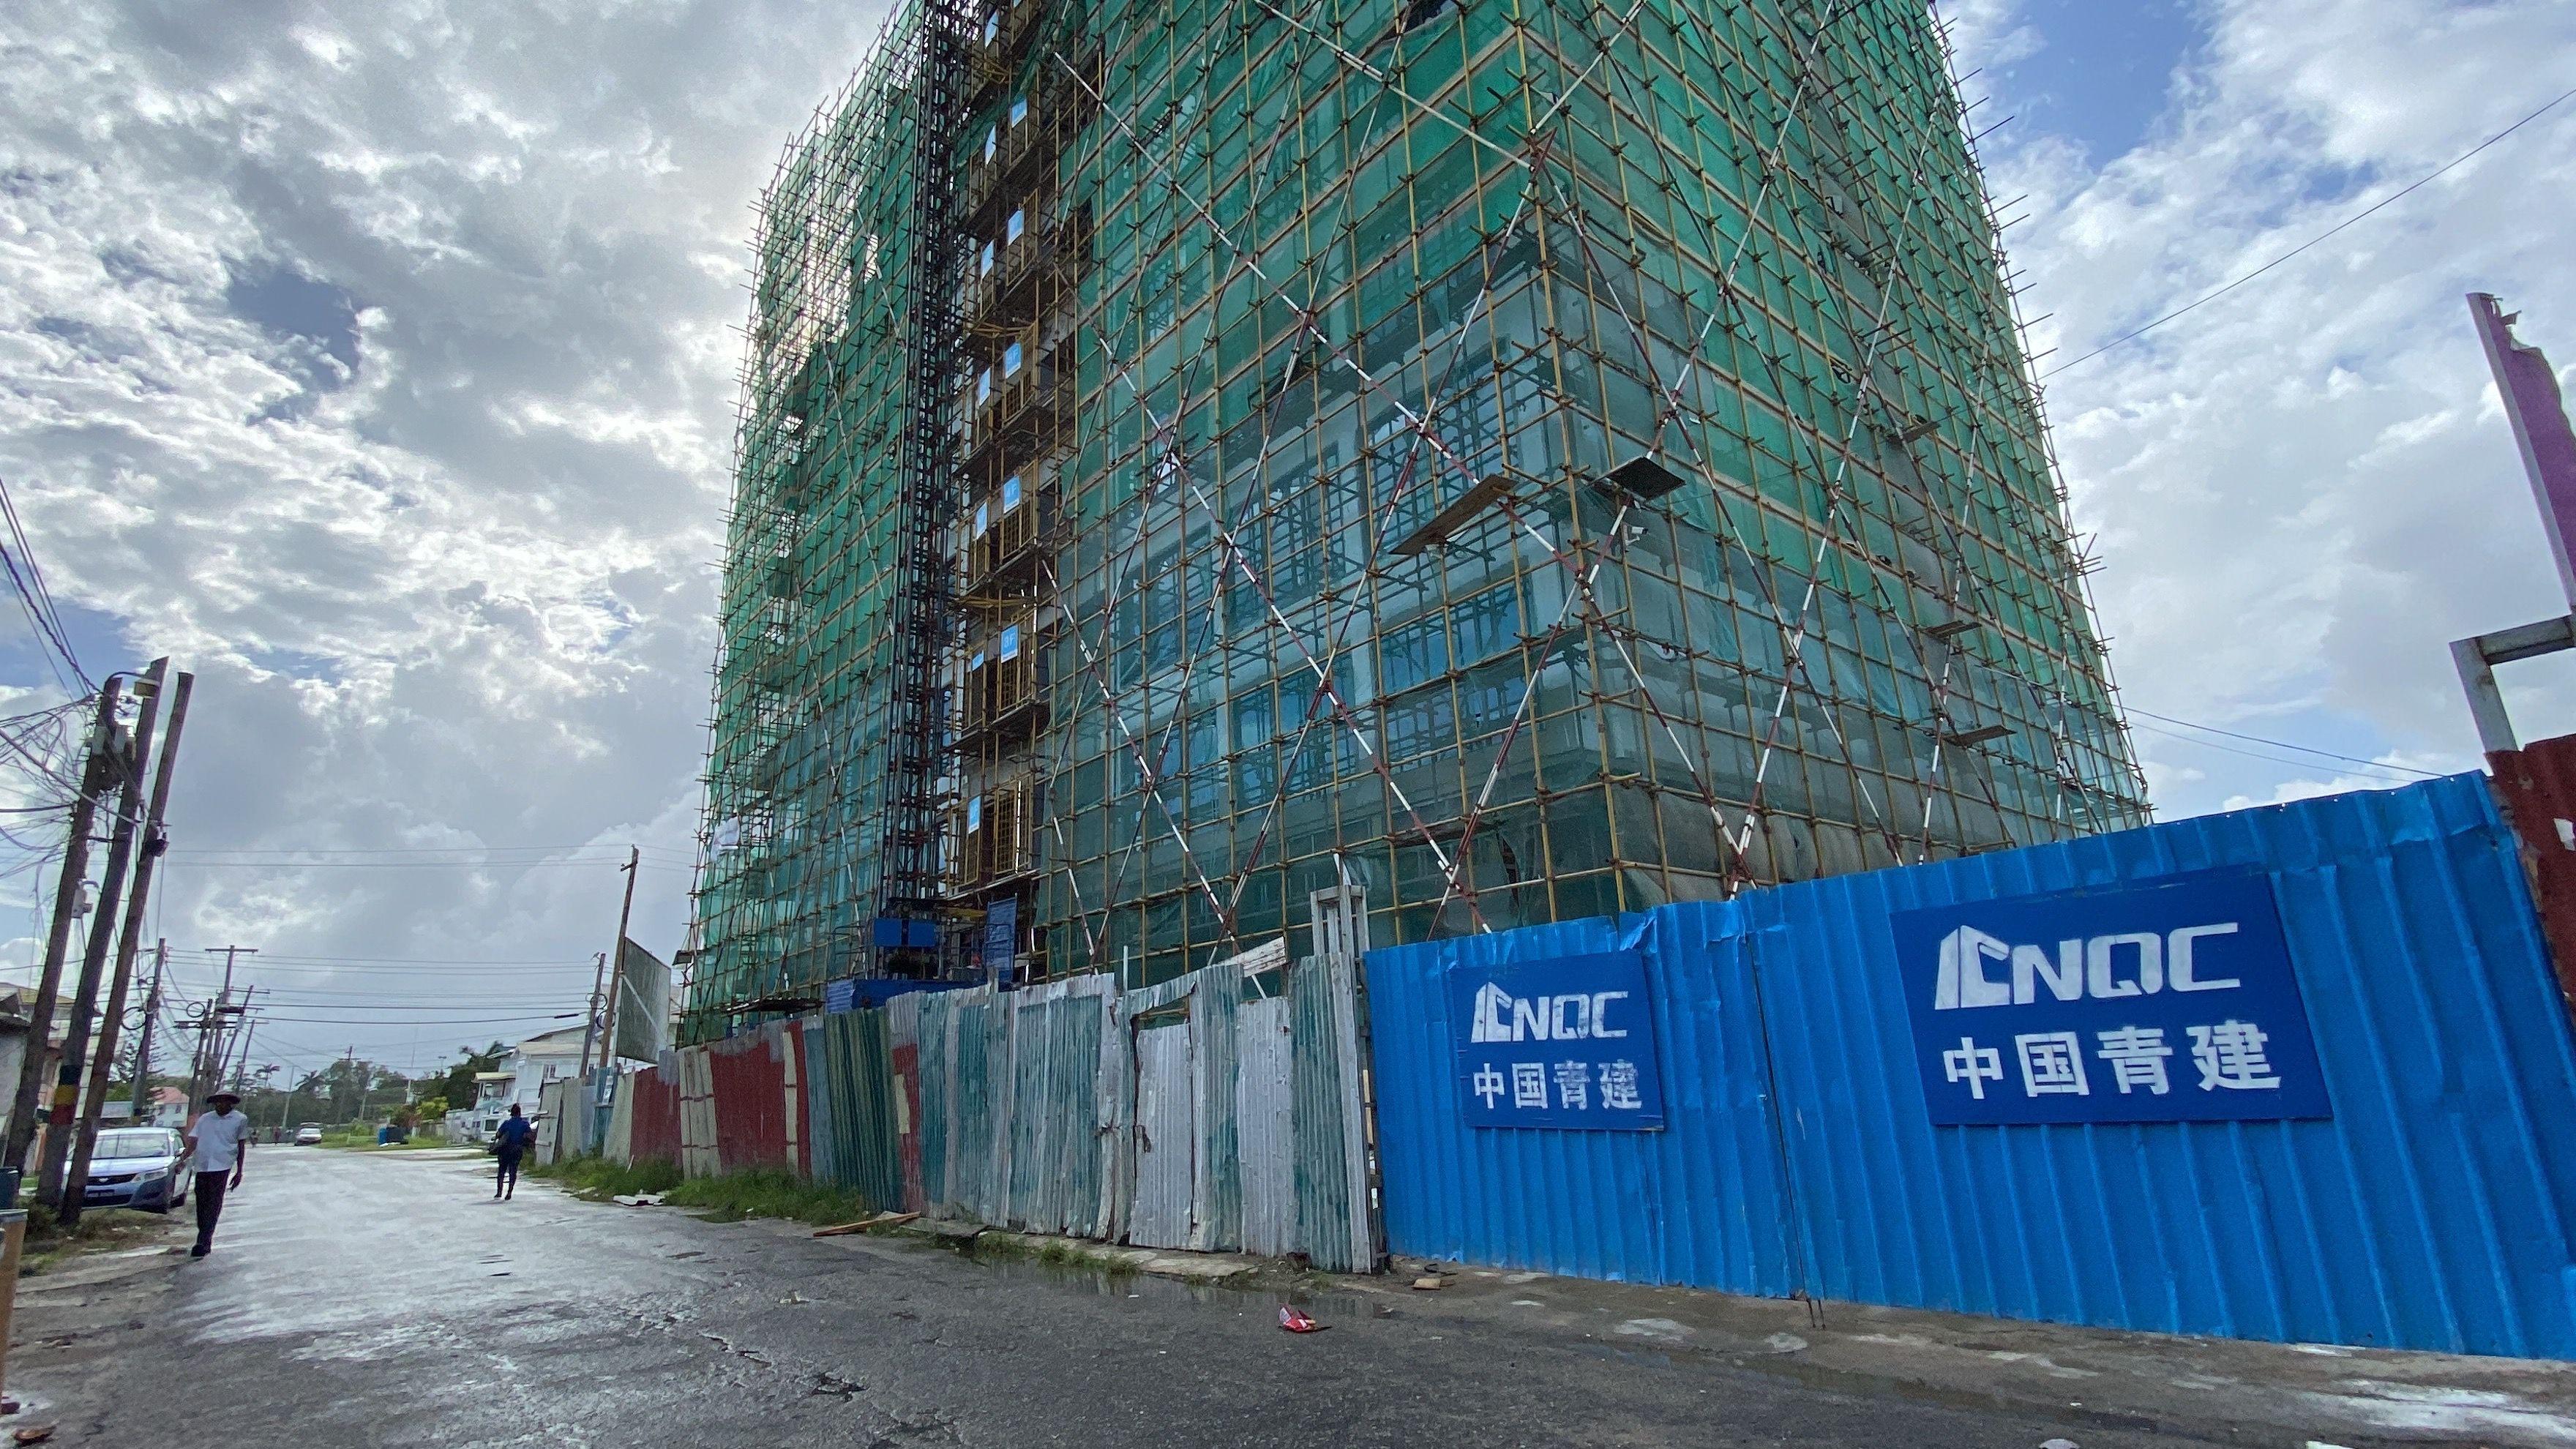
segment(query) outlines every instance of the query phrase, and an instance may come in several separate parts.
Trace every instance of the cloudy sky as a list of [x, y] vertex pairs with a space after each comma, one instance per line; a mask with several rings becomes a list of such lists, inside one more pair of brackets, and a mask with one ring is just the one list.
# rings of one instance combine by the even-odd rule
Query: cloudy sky
[[[187, 999], [211, 989], [205, 945], [259, 946], [244, 975], [277, 994], [257, 1057], [303, 1066], [349, 1046], [408, 1067], [576, 1009], [614, 926], [625, 845], [644, 848], [635, 935], [666, 952], [681, 936], [752, 201], [786, 137], [858, 62], [880, 7], [728, 3], [399, 0], [363, 7], [148, 4], [13, 7], [0, 28], [0, 468], [91, 674], [171, 652], [200, 675], [158, 916]], [[2575, 103], [2230, 298], [2050, 379], [2051, 407], [2124, 687], [2161, 810], [2181, 815], [2472, 763], [2445, 641], [2563, 610], [2460, 297], [2484, 288], [2525, 311], [2525, 334], [2576, 363], [2576, 287], [2564, 263], [2576, 181]], [[1998, 197], [2019, 197], [2009, 238], [2051, 368], [2260, 265], [2576, 86], [2576, 6], [2556, 0], [1952, 0], [1971, 81]], [[0, 641], [6, 714], [57, 703], [62, 688], [14, 615]], [[2527, 733], [2567, 730], [2576, 691], [2546, 662], [2511, 678]], [[30, 959], [39, 866], [0, 881], [0, 962]], [[2349, 766], [2171, 720], [2381, 762]]]

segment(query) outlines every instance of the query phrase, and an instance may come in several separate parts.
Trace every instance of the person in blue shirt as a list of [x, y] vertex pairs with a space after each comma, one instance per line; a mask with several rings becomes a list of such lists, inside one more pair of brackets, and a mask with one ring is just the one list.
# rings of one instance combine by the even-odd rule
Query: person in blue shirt
[[506, 1200], [514, 1196], [521, 1160], [535, 1133], [533, 1124], [524, 1117], [519, 1106], [515, 1103], [510, 1107], [508, 1118], [500, 1125], [495, 1138], [498, 1163], [496, 1178], [495, 1200]]

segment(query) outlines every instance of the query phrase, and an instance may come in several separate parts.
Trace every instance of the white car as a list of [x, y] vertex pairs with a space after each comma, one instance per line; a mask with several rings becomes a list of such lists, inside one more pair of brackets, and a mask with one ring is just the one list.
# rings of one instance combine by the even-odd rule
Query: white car
[[130, 1207], [151, 1212], [166, 1212], [185, 1203], [190, 1175], [180, 1169], [185, 1150], [180, 1133], [166, 1128], [140, 1127], [106, 1130], [98, 1133], [85, 1186], [84, 1205], [90, 1207]]
[[323, 1137], [323, 1130], [319, 1124], [302, 1124], [297, 1130], [294, 1140], [295, 1145], [319, 1145]]

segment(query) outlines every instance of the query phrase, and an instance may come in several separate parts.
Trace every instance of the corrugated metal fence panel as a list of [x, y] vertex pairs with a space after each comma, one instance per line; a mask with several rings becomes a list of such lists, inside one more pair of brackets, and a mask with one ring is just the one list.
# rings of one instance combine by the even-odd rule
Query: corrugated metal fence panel
[[[2088, 840], [1787, 888], [1746, 897], [1779, 1069], [1794, 1186], [1813, 1251], [1813, 1290], [1825, 1296], [2155, 1330], [2524, 1355], [2576, 1356], [2568, 1209], [2576, 1200], [2576, 1057], [2512, 842], [2480, 776], [2177, 822]], [[1914, 907], [2154, 877], [2232, 864], [2269, 868], [2332, 1098], [2332, 1119], [2254, 1123], [1932, 1128], [1924, 1111], [1887, 914]]]
[[967, 1199], [972, 1216], [985, 1223], [1007, 1223], [1009, 1216], [1010, 1127], [1016, 1094], [1016, 1009], [998, 993], [988, 992], [965, 1009], [981, 1036], [980, 1071], [974, 1079], [982, 1094], [965, 1108], [975, 1140], [974, 1193]]
[[845, 1049], [837, 1050], [826, 1022], [840, 1018], [810, 1017], [796, 1023], [794, 1028], [804, 1039], [807, 1070], [803, 1080], [805, 1107], [803, 1118], [810, 1150], [805, 1172], [814, 1179], [845, 1187], [850, 1185], [842, 1134], [843, 1124], [855, 1117], [845, 1098], [850, 1084]]
[[712, 1092], [715, 1149], [722, 1172], [784, 1169], [790, 1165], [789, 1130], [785, 1097], [786, 1070], [779, 1056], [783, 1042], [775, 1031], [764, 1029], [707, 1046]]
[[611, 1107], [607, 1131], [599, 1149], [600, 1156], [609, 1161], [622, 1164], [632, 1161], [631, 1140], [634, 1098], [633, 1084], [639, 1074], [628, 1074], [621, 1079]]
[[[1621, 921], [1588, 920], [1375, 951], [1366, 965], [1387, 1242], [1393, 1252], [1623, 1281], [1684, 1284], [1739, 1293], [1783, 1295], [1795, 1284], [1780, 1161], [1762, 1069], [1763, 1051], [1749, 967], [1744, 951], [1713, 952], [1705, 945], [1725, 907], [1678, 906]], [[1453, 1061], [1466, 1022], [1452, 1020], [1448, 968], [1626, 949], [1631, 936], [1646, 962], [1669, 1129], [1658, 1132], [1582, 1132], [1468, 1127], [1459, 1109]], [[1300, 1173], [1309, 1158], [1301, 1127]]]
[[1242, 1246], [1244, 1251], [1271, 1257], [1297, 1251], [1289, 1006], [1283, 995], [1243, 1003], [1235, 1018], [1237, 1063], [1235, 1105], [1241, 1178]]
[[563, 1130], [567, 1082], [549, 1081], [540, 1086], [535, 1139], [530, 1148], [534, 1165], [547, 1165], [556, 1161]]
[[1016, 1076], [1010, 1131], [1011, 1224], [1031, 1231], [1091, 1233], [1099, 1219], [1100, 1167], [1097, 1077], [1101, 1038], [1107, 1019], [1108, 983], [1095, 979], [1048, 984], [1004, 997], [1015, 1008]]
[[2488, 761], [2504, 816], [2519, 837], [2525, 869], [2533, 885], [2543, 933], [2556, 969], [2561, 997], [2576, 1010], [2576, 837], [2560, 834], [2576, 817], [2576, 736], [2531, 742], [2520, 750], [2490, 753]]
[[1336, 1271], [1373, 1270], [1377, 1252], [1365, 1150], [1356, 1013], [1358, 972], [1349, 961], [1316, 957], [1289, 972], [1292, 1182], [1296, 1198], [1297, 1246], [1315, 1266]]
[[890, 1058], [888, 1014], [878, 1010], [862, 1010], [829, 1018], [846, 1090], [841, 1098], [847, 1109], [839, 1141], [845, 1164], [844, 1182], [878, 1210], [896, 1210], [903, 1198], [903, 1176], [896, 1131], [902, 1113], [896, 1104], [899, 1087]]
[[717, 1176], [723, 1169], [719, 1148], [714, 1076], [714, 1054], [710, 1047], [696, 1046], [674, 1053], [680, 1076], [678, 1093], [681, 1166], [684, 1176], [694, 1179]]
[[1242, 984], [1239, 972], [1221, 963], [1193, 973], [1193, 987], [1188, 999], [1191, 1018], [1189, 1080], [1192, 1126], [1192, 1214], [1186, 1247], [1196, 1251], [1229, 1250], [1241, 1246], [1241, 1213], [1239, 1163], [1235, 1107], [1236, 1021]]
[[883, 1009], [891, 1083], [892, 1130], [900, 1196], [888, 1203], [905, 1211], [926, 1211], [926, 1198], [923, 1190], [921, 1056], [921, 996], [909, 995], [896, 998]]
[[1196, 1141], [1191, 1041], [1194, 1022], [1186, 1014], [1164, 1025], [1132, 1025], [1136, 1065], [1136, 1138], [1135, 1198], [1128, 1227], [1127, 1240], [1139, 1246], [1178, 1248], [1188, 1245], [1194, 1216]]
[[800, 1025], [782, 1024], [768, 1030], [773, 1042], [773, 1052], [780, 1067], [780, 1101], [784, 1119], [782, 1138], [787, 1154], [786, 1168], [789, 1172], [811, 1174], [810, 1115], [804, 1110], [806, 1070], [806, 1037]]
[[680, 1161], [681, 1130], [676, 1058], [670, 1058], [671, 1069], [653, 1068], [628, 1076], [622, 1089], [630, 1104], [631, 1122], [621, 1162], [665, 1161], [677, 1165]]
[[1002, 1225], [1035, 1232], [1058, 1232], [1053, 1220], [1059, 1207], [1048, 1179], [1052, 1165], [1048, 1156], [1056, 1124], [1049, 1109], [1050, 999], [1040, 999], [1040, 991], [1015, 992], [1001, 999], [1011, 1016], [1013, 1109], [1000, 1125], [1007, 1148], [1002, 1159], [1006, 1176]]

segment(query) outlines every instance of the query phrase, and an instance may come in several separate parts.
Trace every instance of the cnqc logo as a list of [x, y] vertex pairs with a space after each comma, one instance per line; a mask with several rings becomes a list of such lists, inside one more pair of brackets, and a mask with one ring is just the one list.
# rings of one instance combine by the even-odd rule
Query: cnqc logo
[[[2195, 946], [2208, 938], [2237, 934], [2239, 922], [2194, 925], [2162, 934], [2147, 932], [2115, 933], [2057, 942], [2054, 955], [2044, 946], [2011, 943], [1966, 924], [1946, 935], [1940, 946], [1934, 1010], [1952, 1010], [2033, 1003], [2043, 988], [2058, 1001], [2152, 996], [2164, 991], [2190, 992], [2232, 989], [2242, 984], [2236, 978], [2205, 979], [2198, 975]], [[2006, 968], [2001, 976], [1988, 974], [1994, 964]]]
[[1564, 994], [1522, 998], [1513, 996], [1496, 983], [1488, 982], [1476, 993], [1470, 1040], [1475, 1043], [1626, 1038], [1630, 1032], [1609, 1026], [1610, 1003], [1630, 997], [1627, 991]]

